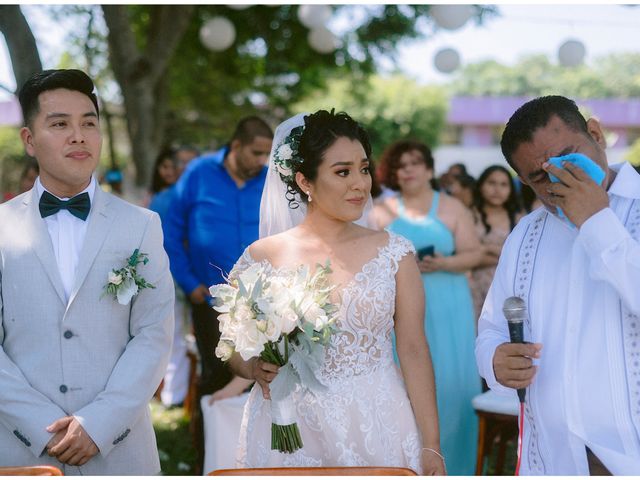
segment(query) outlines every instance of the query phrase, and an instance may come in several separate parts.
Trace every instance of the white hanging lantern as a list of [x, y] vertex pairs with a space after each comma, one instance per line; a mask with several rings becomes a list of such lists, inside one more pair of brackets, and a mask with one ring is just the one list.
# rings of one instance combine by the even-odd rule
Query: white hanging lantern
[[201, 41], [206, 48], [215, 51], [220, 51], [225, 50], [233, 44], [236, 36], [236, 32], [233, 23], [224, 17], [213, 17], [205, 22], [202, 26], [199, 32], [199, 36]]
[[457, 69], [460, 65], [460, 57], [458, 53], [455, 49], [451, 48], [444, 48], [437, 52], [434, 58], [434, 64], [437, 70], [443, 73], [451, 73]]
[[331, 17], [332, 13], [331, 6], [325, 5], [303, 4], [298, 7], [298, 18], [303, 25], [310, 29], [324, 27]]
[[558, 59], [561, 65], [568, 67], [573, 67], [583, 64], [586, 53], [586, 49], [583, 43], [578, 40], [567, 40], [558, 48]]
[[335, 35], [325, 27], [318, 27], [310, 30], [308, 36], [308, 44], [316, 51], [323, 54], [327, 54], [333, 52], [338, 46], [338, 41]]
[[472, 16], [474, 12], [474, 8], [472, 5], [465, 4], [461, 5], [432, 5], [429, 10], [429, 13], [439, 27], [450, 30], [455, 30], [463, 26]]

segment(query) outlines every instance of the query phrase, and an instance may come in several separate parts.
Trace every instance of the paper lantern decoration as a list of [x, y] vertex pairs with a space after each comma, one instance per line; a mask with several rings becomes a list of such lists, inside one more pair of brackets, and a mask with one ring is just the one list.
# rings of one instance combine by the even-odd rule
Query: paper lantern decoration
[[332, 13], [331, 7], [327, 5], [304, 4], [298, 7], [298, 18], [303, 25], [310, 29], [324, 27], [331, 17]]
[[471, 18], [474, 13], [474, 6], [466, 4], [468, 5], [432, 5], [429, 10], [429, 13], [439, 27], [450, 30], [455, 30], [461, 27]]
[[449, 48], [444, 48], [437, 52], [434, 58], [434, 64], [437, 69], [438, 70], [443, 73], [450, 73], [456, 70], [460, 65], [460, 57], [458, 53], [455, 49]]
[[236, 35], [235, 27], [226, 17], [213, 17], [205, 22], [202, 26], [199, 33], [200, 40], [206, 48], [215, 51], [221, 51], [230, 47], [234, 42]]
[[581, 41], [575, 40], [568, 40], [559, 47], [558, 54], [558, 58], [561, 65], [568, 67], [573, 67], [583, 64], [586, 53], [585, 45]]
[[338, 41], [335, 35], [325, 27], [320, 27], [311, 29], [308, 35], [308, 44], [316, 51], [323, 54], [327, 54], [333, 52], [338, 46]]

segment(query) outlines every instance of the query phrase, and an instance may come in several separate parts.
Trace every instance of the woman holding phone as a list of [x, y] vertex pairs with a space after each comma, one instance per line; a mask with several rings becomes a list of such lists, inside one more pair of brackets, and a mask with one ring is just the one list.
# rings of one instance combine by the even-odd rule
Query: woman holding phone
[[417, 251], [417, 261], [426, 294], [425, 329], [430, 347], [435, 375], [437, 401], [440, 420], [440, 435], [442, 451], [446, 459], [448, 474], [453, 475], [473, 475], [475, 467], [477, 436], [477, 419], [470, 400], [482, 390], [474, 356], [475, 325], [472, 299], [466, 273], [480, 261], [482, 253], [471, 213], [460, 201], [435, 189], [433, 157], [428, 147], [420, 142], [404, 140], [394, 143], [386, 149], [381, 158], [378, 173], [381, 183], [399, 193], [375, 206], [372, 215], [372, 223], [380, 229], [385, 228], [410, 240]]

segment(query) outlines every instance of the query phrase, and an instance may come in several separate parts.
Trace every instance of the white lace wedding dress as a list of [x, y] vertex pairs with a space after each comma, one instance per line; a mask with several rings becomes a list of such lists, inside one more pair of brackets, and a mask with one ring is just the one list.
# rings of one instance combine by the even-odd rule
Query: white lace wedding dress
[[[245, 408], [240, 433], [237, 460], [239, 467], [294, 466], [385, 466], [408, 467], [420, 473], [420, 457], [421, 441], [402, 376], [393, 359], [392, 335], [396, 287], [395, 276], [400, 258], [414, 252], [413, 245], [402, 237], [391, 233], [387, 245], [380, 248], [376, 257], [367, 262], [341, 293], [341, 304], [338, 323], [339, 332], [332, 338], [320, 377], [328, 389], [319, 393], [307, 392], [299, 386], [293, 394], [297, 410], [297, 420], [304, 446], [293, 454], [284, 454], [271, 449], [271, 417], [269, 401], [264, 399], [259, 384], [254, 385]], [[242, 271], [254, 262], [247, 249], [234, 267], [235, 272]]]

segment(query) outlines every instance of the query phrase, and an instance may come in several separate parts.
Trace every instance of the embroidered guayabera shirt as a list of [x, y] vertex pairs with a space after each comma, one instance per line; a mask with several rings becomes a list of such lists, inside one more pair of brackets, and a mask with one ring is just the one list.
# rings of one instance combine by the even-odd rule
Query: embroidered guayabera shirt
[[611, 206], [590, 217], [578, 231], [541, 207], [521, 220], [505, 243], [493, 282], [480, 317], [476, 353], [480, 373], [492, 389], [516, 396], [514, 391], [499, 384], [495, 378], [492, 361], [496, 346], [509, 341], [507, 323], [502, 312], [503, 300], [516, 294], [526, 301], [530, 318], [525, 324], [525, 340], [543, 344], [536, 377], [527, 392], [521, 474], [589, 475], [585, 447], [589, 447], [614, 475], [640, 474], [640, 176], [628, 163], [610, 167], [618, 173], [608, 192]]

